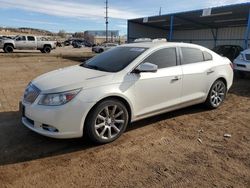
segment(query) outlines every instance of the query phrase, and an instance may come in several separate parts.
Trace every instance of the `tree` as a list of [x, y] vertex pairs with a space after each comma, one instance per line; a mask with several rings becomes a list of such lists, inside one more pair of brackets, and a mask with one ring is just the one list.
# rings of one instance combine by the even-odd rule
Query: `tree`
[[76, 38], [84, 38], [84, 33], [82, 32], [77, 32], [73, 34], [73, 37]]
[[58, 36], [62, 37], [60, 38], [65, 38], [66, 36], [66, 32], [64, 30], [60, 30], [58, 33]]
[[94, 36], [88, 33], [89, 32], [84, 32], [84, 39], [89, 42], [92, 43], [94, 43]]

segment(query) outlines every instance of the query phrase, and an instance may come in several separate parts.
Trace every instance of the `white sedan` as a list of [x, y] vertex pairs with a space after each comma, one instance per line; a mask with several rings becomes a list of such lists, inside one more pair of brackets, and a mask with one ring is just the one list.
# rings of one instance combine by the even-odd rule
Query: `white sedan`
[[22, 102], [22, 121], [25, 126], [34, 131], [42, 135], [55, 138], [68, 138], [81, 137], [85, 132], [92, 141], [99, 143], [108, 143], [118, 138], [125, 130], [128, 124], [135, 121], [152, 116], [200, 103], [204, 103], [211, 108], [217, 108], [222, 104], [231, 85], [233, 80], [233, 70], [230, 60], [220, 56], [208, 49], [194, 44], [159, 42], [149, 42], [145, 43], [138, 43], [123, 45], [107, 51], [89, 60], [85, 63], [53, 71], [43, 75], [33, 80], [26, 88]]
[[250, 49], [249, 49], [242, 51], [239, 56], [235, 59], [233, 65], [234, 63], [234, 69], [238, 74], [239, 72], [239, 76], [244, 77], [246, 72], [250, 73]]

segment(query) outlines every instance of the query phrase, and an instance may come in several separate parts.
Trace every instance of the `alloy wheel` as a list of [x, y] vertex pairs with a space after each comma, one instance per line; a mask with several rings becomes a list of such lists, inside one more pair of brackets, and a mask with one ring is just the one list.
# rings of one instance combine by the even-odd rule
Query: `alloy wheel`
[[108, 105], [110, 106], [105, 106], [98, 114], [96, 118], [94, 128], [97, 136], [101, 139], [108, 140], [112, 139], [118, 135], [120, 133], [124, 126], [126, 122], [126, 117], [122, 108], [117, 105]]
[[217, 107], [224, 101], [226, 92], [226, 88], [225, 84], [221, 81], [216, 82], [213, 86], [211, 91], [210, 100], [211, 104], [215, 107]]

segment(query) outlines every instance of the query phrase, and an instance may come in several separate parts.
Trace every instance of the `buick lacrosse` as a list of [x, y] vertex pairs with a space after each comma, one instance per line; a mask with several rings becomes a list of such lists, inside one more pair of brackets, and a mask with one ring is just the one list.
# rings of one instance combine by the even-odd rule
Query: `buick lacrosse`
[[233, 70], [230, 60], [220, 56], [208, 49], [194, 44], [163, 42], [155, 42], [151, 42], [128, 44], [111, 49], [81, 64], [53, 71], [40, 76], [30, 82], [26, 89], [21, 103], [22, 111], [22, 121], [25, 126], [34, 131], [42, 135], [55, 138], [70, 138], [81, 137], [85, 132], [91, 140], [98, 143], [107, 143], [116, 139], [123, 133], [130, 122], [200, 103], [204, 103], [211, 108], [217, 108], [222, 104], [231, 85], [233, 80]]

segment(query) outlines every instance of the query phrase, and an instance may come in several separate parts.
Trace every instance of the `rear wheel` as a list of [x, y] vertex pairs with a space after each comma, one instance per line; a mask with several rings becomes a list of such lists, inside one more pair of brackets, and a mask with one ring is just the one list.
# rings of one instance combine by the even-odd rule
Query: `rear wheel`
[[114, 99], [115, 100], [107, 100], [103, 101], [100, 103], [91, 111], [86, 120], [86, 129], [85, 129], [88, 136], [92, 141], [96, 143], [103, 144], [111, 142], [117, 139], [125, 130], [127, 126], [129, 117], [128, 112], [124, 104], [119, 101]]
[[221, 80], [216, 80], [212, 86], [210, 90], [207, 98], [205, 104], [210, 108], [214, 109], [219, 107], [223, 102], [226, 96], [226, 93], [227, 91], [225, 83]]
[[5, 53], [12, 53], [14, 49], [15, 48], [11, 45], [5, 45], [3, 50], [4, 50]]

